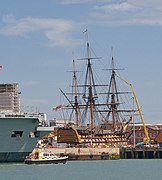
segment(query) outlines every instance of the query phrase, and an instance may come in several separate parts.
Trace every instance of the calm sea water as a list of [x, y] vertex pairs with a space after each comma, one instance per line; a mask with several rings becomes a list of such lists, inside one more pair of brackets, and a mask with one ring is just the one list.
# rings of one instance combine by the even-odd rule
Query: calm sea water
[[70, 161], [66, 164], [50, 165], [36, 165], [14, 164], [0, 164], [0, 180], [162, 180], [162, 160], [119, 160], [113, 161], [107, 160], [109, 161]]

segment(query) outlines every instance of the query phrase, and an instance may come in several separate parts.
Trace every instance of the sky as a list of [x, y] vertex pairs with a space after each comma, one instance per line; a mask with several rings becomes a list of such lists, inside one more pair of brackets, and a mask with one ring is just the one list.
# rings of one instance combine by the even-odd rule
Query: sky
[[72, 69], [72, 59], [81, 57], [83, 53], [85, 39], [84, 30], [88, 28], [88, 37], [91, 45], [96, 55], [103, 58], [103, 63], [106, 67], [110, 64], [112, 52], [116, 61], [121, 67], [125, 69], [123, 73], [125, 78], [133, 84], [140, 105], [146, 122], [149, 123], [162, 123], [162, 42], [162, 0], [94, 0], [27, 0], [6, 0], [0, 2], [0, 63], [3, 67], [0, 71], [0, 79], [1, 83], [19, 83], [19, 90], [21, 93], [21, 106], [22, 110], [29, 111], [33, 110], [47, 113], [48, 119], [53, 119], [56, 115], [52, 108], [60, 104], [61, 95], [59, 89], [65, 90], [71, 75], [68, 71]]

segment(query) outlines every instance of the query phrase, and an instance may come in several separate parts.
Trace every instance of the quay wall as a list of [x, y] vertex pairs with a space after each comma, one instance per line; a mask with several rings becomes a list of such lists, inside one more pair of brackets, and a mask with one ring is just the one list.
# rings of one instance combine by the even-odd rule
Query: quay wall
[[48, 152], [49, 151], [56, 154], [67, 155], [69, 158], [69, 160], [102, 160], [119, 159], [120, 157], [120, 153], [119, 148], [80, 148], [75, 147], [71, 148], [48, 148]]
[[120, 151], [120, 158], [123, 159], [162, 159], [162, 148], [152, 148], [147, 147], [143, 148], [121, 148]]

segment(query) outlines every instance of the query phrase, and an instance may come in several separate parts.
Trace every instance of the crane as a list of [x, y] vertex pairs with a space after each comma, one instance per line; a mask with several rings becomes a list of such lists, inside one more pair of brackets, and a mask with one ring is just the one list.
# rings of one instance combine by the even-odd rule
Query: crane
[[143, 143], [149, 143], [150, 141], [150, 140], [147, 129], [145, 123], [141, 110], [140, 106], [139, 105], [137, 97], [132, 84], [130, 83], [118, 76], [118, 77], [124, 81], [125, 83], [129, 85], [131, 89], [136, 103], [138, 112], [139, 112], [140, 118], [141, 119], [144, 130], [145, 136], [143, 141], [145, 142]]
[[138, 102], [136, 94], [132, 85], [133, 84], [129, 84], [132, 91], [133, 95], [134, 96], [137, 107], [140, 117], [141, 120], [143, 125], [145, 135], [144, 142], [145, 143], [149, 143], [150, 139], [148, 133], [145, 123], [141, 110]]

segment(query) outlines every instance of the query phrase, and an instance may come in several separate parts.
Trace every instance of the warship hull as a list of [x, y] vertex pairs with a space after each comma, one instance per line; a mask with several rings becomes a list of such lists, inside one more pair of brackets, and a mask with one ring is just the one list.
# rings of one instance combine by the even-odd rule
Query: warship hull
[[1, 114], [0, 117], [0, 162], [19, 162], [24, 161], [25, 157], [30, 153], [31, 153], [40, 138], [41, 138], [39, 132], [37, 132], [37, 128], [39, 123], [40, 123], [40, 116], [38, 115], [20, 114], [22, 115], [11, 115]]
[[70, 127], [62, 127], [64, 128], [59, 128], [57, 131], [57, 142], [59, 143], [63, 143], [79, 145], [90, 145], [90, 147], [93, 143], [93, 147], [113, 147], [126, 146], [127, 144], [127, 140], [126, 136], [122, 135], [123, 136], [112, 133], [105, 133], [91, 134], [91, 131], [80, 130]]

